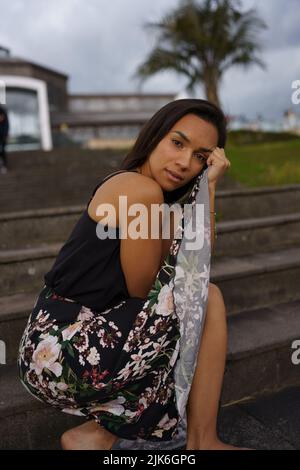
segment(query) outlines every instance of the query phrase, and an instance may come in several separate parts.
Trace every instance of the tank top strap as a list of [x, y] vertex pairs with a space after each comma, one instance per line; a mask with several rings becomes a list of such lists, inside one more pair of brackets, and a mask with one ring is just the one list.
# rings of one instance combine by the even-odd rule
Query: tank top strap
[[104, 178], [101, 182], [97, 184], [92, 193], [92, 195], [89, 200], [86, 207], [87, 209], [94, 195], [99, 187], [106, 181], [113, 176], [120, 173], [125, 172], [137, 172], [137, 170], [118, 170], [110, 174], [105, 177]]

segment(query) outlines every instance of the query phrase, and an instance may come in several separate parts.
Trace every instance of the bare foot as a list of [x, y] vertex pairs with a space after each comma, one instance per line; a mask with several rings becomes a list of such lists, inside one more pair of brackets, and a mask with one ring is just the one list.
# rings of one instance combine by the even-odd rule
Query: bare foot
[[238, 447], [228, 444], [225, 443], [218, 439], [206, 444], [203, 443], [198, 445], [196, 444], [189, 444], [186, 446], [186, 450], [255, 450], [255, 449], [243, 447]]
[[114, 435], [102, 427], [94, 421], [90, 421], [69, 430], [64, 433], [61, 438], [61, 445], [63, 450], [110, 450], [115, 442], [118, 440], [118, 437]]

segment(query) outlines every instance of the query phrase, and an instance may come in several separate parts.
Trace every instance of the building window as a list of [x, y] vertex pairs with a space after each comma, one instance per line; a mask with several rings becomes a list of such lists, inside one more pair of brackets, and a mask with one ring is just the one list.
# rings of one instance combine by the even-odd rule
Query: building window
[[10, 128], [8, 145], [10, 149], [29, 148], [41, 148], [41, 134], [39, 122], [39, 112], [37, 91], [18, 88], [7, 88], [6, 97]]

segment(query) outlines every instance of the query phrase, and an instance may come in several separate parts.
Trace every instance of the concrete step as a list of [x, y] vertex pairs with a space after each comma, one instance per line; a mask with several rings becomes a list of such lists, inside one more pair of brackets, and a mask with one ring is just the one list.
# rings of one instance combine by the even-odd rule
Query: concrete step
[[20, 184], [13, 186], [6, 190], [3, 187], [0, 193], [0, 212], [3, 213], [27, 210], [56, 207], [64, 205], [72, 205], [81, 204], [88, 199], [91, 192], [98, 182], [102, 180], [102, 175], [96, 175], [93, 177], [80, 178], [66, 179], [65, 181], [53, 178], [39, 179], [37, 183], [32, 182], [27, 186], [22, 184], [22, 191], [20, 191]]
[[[269, 406], [268, 420], [273, 419], [272, 435], [261, 427], [259, 441], [251, 444], [256, 448], [283, 448], [300, 448], [299, 438], [291, 432], [288, 440], [285, 432], [279, 440], [279, 434], [284, 428], [283, 416], [279, 414], [278, 402], [284, 390], [290, 389], [294, 406], [296, 395], [300, 400], [300, 366], [293, 365], [291, 359], [291, 343], [300, 337], [299, 309], [300, 301], [293, 303], [278, 305], [268, 309], [254, 311], [228, 319], [228, 354], [220, 404], [221, 406], [218, 422], [219, 434], [233, 444], [241, 446], [241, 438], [248, 436], [248, 429], [257, 432], [263, 420], [258, 418]], [[0, 366], [0, 449], [52, 449], [59, 448], [59, 436], [67, 429], [82, 423], [82, 418], [66, 415], [47, 406], [32, 397], [22, 386], [17, 377], [16, 364]], [[276, 416], [270, 416], [270, 394], [272, 394], [271, 402], [277, 402], [276, 412], [278, 431], [273, 430]], [[298, 421], [290, 423], [294, 430]], [[122, 448], [123, 444], [119, 442], [115, 449]], [[299, 406], [295, 410], [296, 415], [300, 410]], [[295, 389], [298, 394], [292, 393]], [[178, 445], [183, 445], [182, 440]], [[285, 413], [290, 412], [286, 408]]]
[[[217, 223], [217, 229], [218, 237], [215, 246], [214, 257], [229, 256], [240, 256], [250, 254], [254, 252], [266, 252], [295, 245], [300, 245], [300, 212], [297, 213], [221, 222]], [[80, 205], [37, 209], [4, 213], [0, 214], [1, 231], [0, 236], [0, 250], [8, 250], [23, 248], [28, 248], [49, 243], [63, 243], [68, 237], [87, 204]], [[285, 235], [288, 227], [288, 236]]]
[[43, 283], [43, 276], [51, 267], [62, 245], [61, 243], [57, 244], [47, 244], [38, 247], [13, 250], [4, 250], [0, 252], [0, 269], [1, 273], [0, 284], [0, 295], [8, 295], [16, 293], [29, 292], [40, 289], [41, 283]]
[[11, 250], [21, 248], [30, 248], [48, 243], [63, 243], [68, 237], [85, 208], [85, 204], [78, 206], [72, 206], [52, 208], [47, 208], [24, 211], [10, 212], [0, 214], [0, 222], [1, 226], [0, 239], [0, 250]]
[[[9, 155], [9, 163], [10, 171], [5, 175], [1, 175], [0, 196], [0, 213], [22, 210], [38, 209], [44, 207], [56, 207], [68, 205], [83, 204], [87, 199], [91, 190], [105, 175], [118, 168], [126, 154], [119, 150], [104, 149], [96, 151], [73, 149], [56, 149], [52, 152], [18, 152]], [[293, 213], [299, 210], [298, 204], [300, 192], [300, 185], [292, 185], [256, 188], [240, 188], [238, 183], [233, 181], [227, 173], [219, 182], [216, 195], [216, 207], [220, 221], [224, 221]], [[20, 191], [20, 181], [22, 186]]]
[[223, 256], [239, 256], [250, 255], [253, 253], [260, 253], [269, 252], [295, 246], [300, 246], [300, 212], [296, 213], [255, 218], [250, 218], [239, 220], [234, 220], [216, 223], [217, 233], [217, 239], [215, 243], [214, 258], [220, 258]]
[[[294, 300], [300, 297], [299, 290], [300, 266], [300, 248], [296, 247], [268, 253], [258, 253], [241, 257], [234, 257], [226, 256], [219, 259], [212, 258], [211, 281], [220, 286], [224, 296], [229, 315], [255, 307], [268, 306], [272, 304]], [[39, 291], [44, 282], [42, 277], [52, 266], [62, 244], [46, 244], [42, 246], [15, 250], [5, 250], [0, 252], [0, 268], [2, 275], [0, 279], [0, 295], [4, 296], [29, 292]]]
[[273, 393], [287, 387], [300, 385], [300, 365], [295, 365], [291, 355], [296, 351], [292, 346], [295, 340], [300, 341], [300, 299], [295, 301], [275, 304], [267, 308], [260, 308], [247, 311], [228, 317], [228, 348], [226, 370], [222, 393], [222, 402], [227, 405], [254, 399], [266, 393]]
[[[60, 173], [52, 176], [47, 173], [33, 177], [26, 181], [26, 176], [20, 175], [14, 180], [4, 184], [1, 179], [0, 192], [0, 213], [4, 213], [16, 211], [66, 206], [84, 204], [88, 199], [93, 187], [109, 173], [115, 171], [116, 167], [112, 165], [87, 174], [83, 172], [62, 178]], [[275, 215], [295, 213], [299, 211], [300, 185], [288, 185], [277, 187], [268, 187], [245, 189], [217, 189], [215, 206], [217, 214], [217, 221], [222, 222], [232, 220], [263, 217]], [[22, 190], [20, 193], [20, 178], [22, 182]]]
[[6, 364], [12, 364], [16, 362], [19, 345], [28, 318], [34, 306], [38, 294], [35, 292], [33, 293], [23, 293], [0, 297], [0, 340], [4, 341], [6, 348]]
[[60, 449], [59, 440], [62, 433], [68, 429], [83, 423], [85, 420], [77, 416], [72, 416], [58, 411], [47, 406], [29, 394], [18, 379], [16, 366], [0, 366], [0, 449], [16, 449], [20, 450], [33, 449]]
[[251, 255], [240, 257], [234, 257], [226, 256], [219, 259], [212, 259], [211, 266], [211, 275], [210, 280], [218, 285], [223, 293], [226, 307], [229, 315], [234, 315], [246, 310], [263, 307], [267, 307], [277, 303], [288, 302], [300, 298], [299, 286], [300, 272], [300, 247], [296, 247], [268, 253], [258, 253]]
[[[123, 156], [119, 152], [87, 151], [81, 151], [77, 149], [65, 149], [65, 153], [56, 149], [54, 152], [34, 152], [30, 155], [23, 152], [19, 154], [9, 155], [9, 163], [10, 171], [5, 175], [1, 175], [0, 196], [0, 212], [9, 212], [19, 210], [25, 210], [38, 209], [42, 207], [58, 207], [63, 204], [68, 205], [81, 204], [88, 198], [92, 188], [106, 175], [118, 167]], [[22, 183], [20, 191], [20, 181]]]
[[299, 212], [300, 188], [300, 184], [294, 184], [290, 185], [242, 189], [222, 190], [216, 191], [216, 200], [215, 205], [217, 216], [219, 221], [236, 220], [250, 218], [254, 218], [285, 214], [289, 214]]

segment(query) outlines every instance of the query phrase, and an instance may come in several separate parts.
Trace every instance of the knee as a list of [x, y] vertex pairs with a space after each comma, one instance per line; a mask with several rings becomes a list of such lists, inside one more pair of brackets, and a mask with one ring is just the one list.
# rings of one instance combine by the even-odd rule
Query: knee
[[222, 314], [226, 316], [226, 311], [224, 299], [222, 292], [219, 287], [215, 284], [211, 283], [209, 283], [208, 296], [208, 310], [215, 312], [218, 312], [218, 314]]
[[209, 282], [208, 297], [210, 299], [216, 300], [215, 299], [223, 300], [223, 296], [222, 292], [218, 286], [216, 284]]

